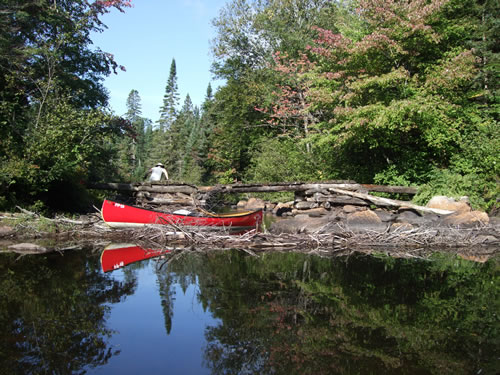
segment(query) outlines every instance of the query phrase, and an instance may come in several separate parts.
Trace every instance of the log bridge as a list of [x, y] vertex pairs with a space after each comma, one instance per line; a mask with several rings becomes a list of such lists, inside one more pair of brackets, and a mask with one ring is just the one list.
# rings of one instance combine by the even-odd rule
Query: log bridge
[[375, 205], [384, 207], [397, 206], [411, 206], [410, 202], [393, 200], [370, 195], [369, 192], [378, 192], [411, 196], [417, 193], [417, 188], [413, 187], [375, 185], [369, 184], [360, 184], [353, 181], [328, 181], [311, 183], [297, 182], [272, 183], [268, 184], [236, 184], [205, 186], [198, 186], [189, 184], [169, 182], [119, 183], [98, 183], [87, 186], [92, 189], [107, 190], [123, 193], [135, 199], [135, 205], [152, 206], [163, 209], [175, 206], [188, 206], [193, 205], [208, 206], [222, 194], [259, 193], [286, 192], [294, 192], [293, 208], [300, 210], [306, 210], [321, 207], [329, 209], [335, 206], [345, 205], [366, 206]]

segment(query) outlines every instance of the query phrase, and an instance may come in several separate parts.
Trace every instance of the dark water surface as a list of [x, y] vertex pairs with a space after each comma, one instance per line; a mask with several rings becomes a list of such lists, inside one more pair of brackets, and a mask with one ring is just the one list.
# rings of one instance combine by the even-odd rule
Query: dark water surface
[[[137, 248], [126, 249], [116, 246], [104, 253], [84, 250], [21, 257], [12, 253], [0, 253], [0, 370], [2, 374], [384, 374], [496, 374], [500, 367], [499, 355], [500, 271], [498, 258], [484, 263], [475, 263], [456, 256], [436, 253], [429, 259], [396, 259], [384, 256], [355, 255], [331, 258], [295, 252], [268, 252], [254, 256], [239, 250], [217, 250], [206, 252], [166, 250], [154, 253]], [[138, 261], [142, 254], [151, 258]]]

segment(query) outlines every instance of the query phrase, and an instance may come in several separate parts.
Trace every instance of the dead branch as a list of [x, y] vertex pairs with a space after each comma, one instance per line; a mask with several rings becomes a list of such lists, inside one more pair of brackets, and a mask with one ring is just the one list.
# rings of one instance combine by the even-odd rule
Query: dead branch
[[368, 200], [374, 204], [387, 205], [397, 207], [406, 207], [414, 209], [420, 211], [433, 213], [441, 215], [446, 215], [454, 213], [456, 211], [452, 211], [440, 209], [430, 208], [413, 204], [409, 202], [405, 201], [396, 200], [385, 198], [372, 196], [372, 195], [356, 192], [331, 187], [327, 190], [341, 194], [355, 197]]

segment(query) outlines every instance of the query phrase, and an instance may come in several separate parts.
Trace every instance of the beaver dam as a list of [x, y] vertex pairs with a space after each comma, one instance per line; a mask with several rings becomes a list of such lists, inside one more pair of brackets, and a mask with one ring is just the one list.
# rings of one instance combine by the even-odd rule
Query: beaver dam
[[499, 218], [489, 216], [483, 212], [472, 210], [466, 198], [457, 201], [446, 197], [433, 197], [426, 206], [418, 206], [410, 202], [374, 196], [370, 192], [390, 192], [410, 196], [416, 193], [416, 188], [386, 186], [362, 185], [346, 181], [312, 184], [246, 185], [239, 184], [213, 187], [198, 187], [182, 184], [120, 184], [100, 186], [107, 189], [114, 188], [119, 194], [128, 193], [123, 199], [140, 206], [166, 210], [181, 206], [195, 209], [199, 204], [204, 206], [217, 194], [238, 193], [254, 191], [294, 191], [294, 200], [287, 202], [272, 202], [253, 198], [239, 201], [238, 207], [248, 209], [265, 208], [267, 219], [262, 227], [240, 235], [233, 235], [223, 231], [202, 231], [197, 228], [167, 225], [154, 225], [137, 229], [111, 229], [103, 223], [97, 206], [94, 214], [71, 220], [63, 218], [44, 218], [24, 210], [19, 213], [1, 216], [0, 237], [3, 241], [3, 248], [21, 253], [42, 253], [52, 251], [61, 251], [78, 248], [83, 244], [99, 248], [105, 243], [115, 241], [137, 243], [147, 247], [173, 246], [177, 249], [189, 249], [199, 251], [217, 249], [238, 248], [254, 254], [268, 250], [282, 251], [315, 252], [322, 254], [344, 254], [352, 251], [381, 252], [400, 257], [425, 257], [434, 251], [455, 252], [484, 261], [498, 252], [500, 240]]

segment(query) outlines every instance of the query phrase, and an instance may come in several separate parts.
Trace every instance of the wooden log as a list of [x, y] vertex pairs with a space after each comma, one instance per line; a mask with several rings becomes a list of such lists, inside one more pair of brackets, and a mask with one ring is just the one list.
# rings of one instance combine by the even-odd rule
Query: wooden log
[[140, 201], [148, 204], [159, 205], [168, 205], [172, 204], [177, 205], [192, 205], [194, 204], [192, 199], [180, 198], [154, 198], [150, 199], [140, 199]]
[[106, 190], [128, 191], [138, 191], [137, 185], [133, 184], [117, 183], [94, 183], [87, 186], [91, 189]]
[[330, 197], [328, 200], [329, 203], [335, 205], [350, 205], [365, 206], [369, 206], [370, 204], [365, 200], [353, 197], [345, 197], [340, 196], [336, 197]]
[[393, 186], [378, 185], [368, 184], [362, 184], [362, 185], [365, 189], [369, 191], [380, 192], [392, 193], [413, 195], [417, 194], [418, 190], [419, 189], [415, 187]]
[[451, 214], [456, 211], [451, 211], [447, 210], [430, 208], [413, 204], [410, 202], [372, 196], [368, 194], [358, 193], [340, 189], [329, 189], [332, 191], [336, 192], [340, 194], [348, 195], [362, 199], [368, 200], [377, 205], [385, 205], [397, 207], [407, 207], [418, 211], [427, 212], [433, 213], [441, 215], [446, 215]]
[[88, 187], [92, 189], [126, 191], [140, 191], [181, 193], [190, 194], [194, 192], [207, 193], [236, 193], [259, 192], [281, 192], [290, 191], [306, 193], [319, 192], [330, 189], [342, 189], [350, 191], [371, 191], [406, 194], [416, 194], [417, 189], [413, 187], [389, 186], [360, 184], [350, 181], [326, 181], [328, 182], [310, 183], [284, 183], [262, 184], [240, 184], [205, 186], [197, 186], [185, 184], [174, 184], [169, 182], [165, 184], [159, 183], [132, 183], [128, 184], [124, 183], [101, 183], [89, 184]]
[[142, 185], [137, 188], [137, 191], [144, 191], [154, 193], [178, 193], [191, 194], [197, 192], [197, 189], [194, 187], [186, 185]]
[[365, 200], [349, 196], [343, 195], [332, 194], [326, 195], [316, 193], [313, 197], [309, 197], [304, 200], [311, 202], [317, 202], [321, 203], [324, 202], [328, 202], [335, 205], [356, 205], [367, 206], [371, 204]]

